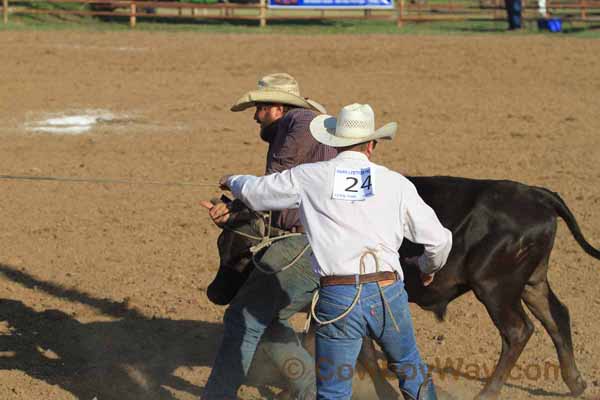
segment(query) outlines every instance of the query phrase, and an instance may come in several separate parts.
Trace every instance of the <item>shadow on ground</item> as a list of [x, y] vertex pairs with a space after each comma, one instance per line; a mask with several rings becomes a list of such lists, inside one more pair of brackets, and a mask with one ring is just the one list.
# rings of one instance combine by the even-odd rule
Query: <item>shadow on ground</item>
[[[119, 319], [105, 322], [81, 323], [72, 316], [60, 310], [52, 309], [39, 312], [20, 301], [9, 299], [0, 299], [0, 319], [8, 325], [9, 334], [0, 335], [0, 369], [22, 371], [32, 377], [60, 387], [81, 399], [123, 400], [130, 399], [174, 399], [171, 389], [186, 392], [196, 397], [200, 396], [203, 388], [173, 374], [180, 367], [211, 366], [222, 334], [222, 325], [198, 320], [177, 320], [148, 318], [124, 304], [107, 299], [99, 299], [73, 289], [66, 289], [53, 283], [41, 281], [11, 266], [0, 264], [0, 272], [9, 279], [26, 287], [35, 288], [57, 297], [93, 306], [107, 315]], [[270, 389], [259, 384], [258, 389], [265, 398], [274, 397]]]
[[[7, 279], [25, 287], [41, 291], [53, 296], [93, 307], [116, 320], [100, 322], [81, 323], [71, 315], [56, 309], [37, 311], [20, 301], [6, 298], [0, 299], [0, 318], [8, 327], [11, 332], [0, 336], [0, 370], [19, 370], [34, 378], [56, 385], [82, 399], [122, 400], [135, 399], [159, 400], [175, 398], [171, 389], [199, 398], [203, 388], [176, 375], [178, 368], [211, 366], [222, 335], [222, 325], [198, 320], [176, 320], [147, 317], [123, 303], [95, 297], [75, 289], [68, 289], [56, 284], [40, 280], [12, 266], [0, 264], [0, 271]], [[275, 396], [271, 386], [284, 380], [271, 367], [264, 354], [259, 351], [254, 364], [251, 385], [256, 387], [263, 398], [269, 399]], [[506, 385], [545, 398], [569, 397], [568, 395], [509, 383]], [[439, 372], [469, 380], [485, 381], [455, 369], [447, 368]], [[456, 399], [449, 393], [440, 392], [440, 399]], [[256, 370], [257, 365], [262, 366], [261, 371]]]

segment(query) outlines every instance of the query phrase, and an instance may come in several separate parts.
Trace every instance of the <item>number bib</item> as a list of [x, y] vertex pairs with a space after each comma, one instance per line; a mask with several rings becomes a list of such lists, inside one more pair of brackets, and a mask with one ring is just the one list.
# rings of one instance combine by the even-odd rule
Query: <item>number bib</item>
[[374, 195], [373, 188], [371, 181], [371, 173], [370, 166], [366, 168], [355, 169], [349, 168], [336, 168], [335, 170], [333, 190], [332, 198], [337, 200], [358, 201], [362, 201]]

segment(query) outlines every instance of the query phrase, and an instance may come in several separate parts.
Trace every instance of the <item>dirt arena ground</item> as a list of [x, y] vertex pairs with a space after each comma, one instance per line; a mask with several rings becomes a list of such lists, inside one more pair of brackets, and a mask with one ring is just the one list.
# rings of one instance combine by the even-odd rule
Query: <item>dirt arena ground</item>
[[[506, 178], [549, 188], [560, 193], [575, 214], [587, 238], [598, 248], [600, 239], [600, 42], [547, 36], [335, 36], [313, 37], [134, 32], [130, 33], [4, 32], [0, 36], [0, 174], [125, 178], [137, 180], [215, 182], [223, 173], [262, 173], [266, 145], [259, 140], [251, 112], [229, 113], [229, 106], [264, 73], [286, 70], [297, 77], [305, 94], [322, 102], [333, 112], [349, 102], [369, 102], [377, 112], [378, 124], [396, 120], [401, 126], [396, 142], [382, 145], [375, 160], [406, 174]], [[202, 391], [221, 335], [223, 309], [209, 303], [204, 292], [218, 265], [215, 244], [218, 231], [196, 203], [220, 192], [207, 188], [0, 181], [0, 399], [196, 399]], [[501, 341], [485, 310], [470, 293], [450, 304], [447, 321], [439, 324], [431, 314], [412, 308], [421, 350], [427, 361], [440, 367], [453, 366], [460, 374], [436, 375], [438, 386], [464, 400], [476, 394], [497, 359]], [[600, 399], [599, 293], [600, 262], [585, 255], [561, 221], [549, 276], [556, 293], [570, 307], [576, 360], [589, 385], [584, 399]], [[553, 367], [558, 361], [551, 341], [536, 321], [536, 331], [520, 359], [518, 369], [502, 392], [502, 399], [550, 399], [567, 395], [567, 389]], [[95, 113], [111, 114], [83, 135], [60, 135], [36, 132], [40, 122], [58, 116]], [[249, 384], [240, 391], [243, 399], [267, 398], [278, 389]], [[371, 398], [368, 379], [355, 379], [357, 398]]]

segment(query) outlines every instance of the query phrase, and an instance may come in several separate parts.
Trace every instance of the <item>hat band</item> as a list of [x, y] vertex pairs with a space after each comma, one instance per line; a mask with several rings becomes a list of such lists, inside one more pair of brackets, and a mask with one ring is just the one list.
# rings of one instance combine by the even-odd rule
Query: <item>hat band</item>
[[357, 138], [367, 137], [374, 133], [374, 124], [372, 120], [368, 121], [362, 120], [338, 120], [338, 123], [336, 125], [336, 130], [335, 135], [339, 137], [350, 138], [354, 139]]
[[292, 94], [300, 97], [300, 93], [298, 89], [298, 87], [291, 85], [282, 85], [276, 86], [260, 85], [259, 83], [258, 90], [261, 91], [266, 91], [283, 92]]

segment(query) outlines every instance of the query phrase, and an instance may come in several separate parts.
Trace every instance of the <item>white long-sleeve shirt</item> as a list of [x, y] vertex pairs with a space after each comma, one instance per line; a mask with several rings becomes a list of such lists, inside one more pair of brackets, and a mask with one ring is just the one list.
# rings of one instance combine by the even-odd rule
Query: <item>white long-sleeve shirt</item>
[[[285, 171], [261, 177], [245, 175], [230, 176], [227, 183], [235, 197], [241, 200], [249, 207], [257, 211], [299, 208], [300, 216], [313, 252], [313, 269], [318, 276], [359, 274], [359, 259], [365, 250], [374, 250], [378, 257], [381, 271], [397, 271], [403, 277], [398, 252], [404, 238], [425, 245], [424, 255], [419, 258], [419, 266], [424, 273], [431, 273], [443, 268], [452, 246], [452, 233], [442, 226], [435, 213], [419, 196], [414, 185], [402, 175], [369, 161], [365, 154], [348, 150], [328, 161], [301, 165]], [[375, 272], [375, 264], [371, 257], [365, 257], [366, 273]], [[362, 199], [350, 200], [354, 196]]]

